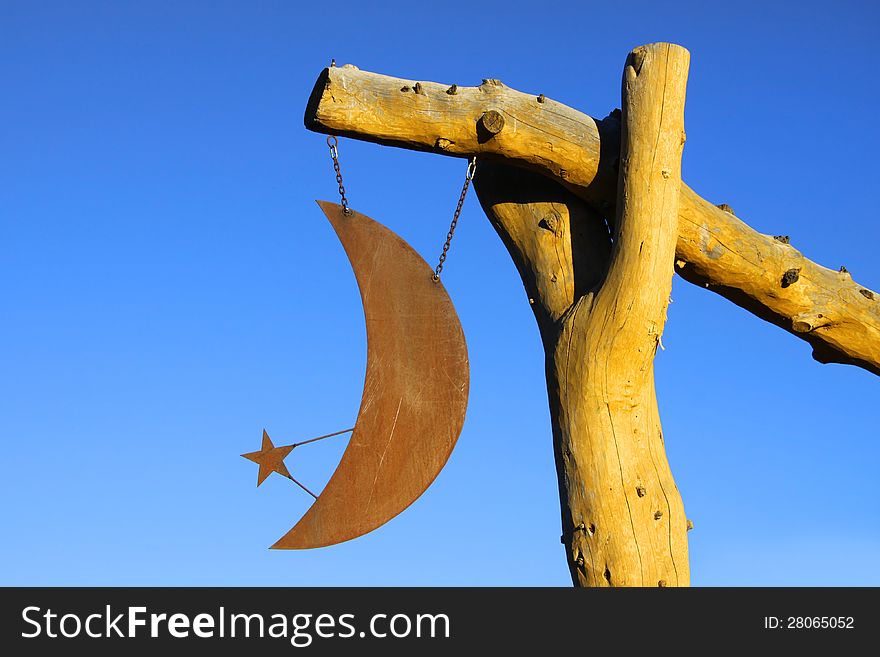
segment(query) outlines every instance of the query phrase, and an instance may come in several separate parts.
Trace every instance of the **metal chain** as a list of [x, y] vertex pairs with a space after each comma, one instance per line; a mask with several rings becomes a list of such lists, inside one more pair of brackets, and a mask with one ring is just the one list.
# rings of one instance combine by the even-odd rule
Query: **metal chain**
[[338, 141], [336, 136], [331, 135], [327, 137], [327, 143], [329, 147], [338, 186], [338, 190], [340, 195], [343, 212], [347, 215], [351, 213], [345, 193], [338, 157]]
[[440, 277], [454, 234], [458, 221], [470, 184], [474, 177], [476, 169], [476, 157], [473, 157], [470, 161], [467, 169], [466, 176], [463, 186], [446, 239], [443, 249], [433, 275], [432, 280], [436, 283], [440, 281]]

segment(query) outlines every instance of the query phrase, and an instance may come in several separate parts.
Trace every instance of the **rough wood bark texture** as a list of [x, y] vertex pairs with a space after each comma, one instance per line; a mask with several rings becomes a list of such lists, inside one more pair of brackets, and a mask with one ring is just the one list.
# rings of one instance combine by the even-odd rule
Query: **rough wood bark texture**
[[[496, 80], [485, 80], [478, 88], [411, 81], [363, 71], [348, 66], [323, 70], [306, 108], [305, 123], [309, 129], [411, 149], [512, 164], [546, 175], [605, 216], [614, 217], [619, 149], [620, 118], [618, 111], [599, 121], [551, 99], [514, 91]], [[853, 281], [848, 272], [831, 270], [808, 260], [789, 243], [753, 230], [731, 212], [712, 205], [682, 183], [679, 202], [679, 234], [676, 246], [676, 270], [684, 279], [712, 290], [813, 345], [813, 357], [820, 362], [853, 364], [880, 375], [880, 296]]]
[[685, 514], [666, 458], [654, 386], [653, 361], [666, 318], [677, 234], [681, 155], [684, 142], [683, 114], [689, 55], [683, 47], [662, 43], [639, 47], [631, 53], [624, 68], [622, 130], [617, 211], [611, 256], [606, 276], [598, 288], [581, 296], [561, 320], [552, 353], [552, 369], [548, 375], [556, 419], [567, 518], [563, 518], [574, 582], [584, 586], [685, 586], [689, 584]]
[[653, 361], [665, 320], [677, 232], [684, 97], [688, 60], [687, 51], [675, 45], [657, 44], [633, 50], [624, 71], [624, 105], [618, 209], [613, 242], [604, 220], [583, 200], [540, 175], [504, 165], [483, 163], [475, 183], [482, 206], [512, 255], [530, 297], [543, 340], [559, 487], [564, 542], [573, 583], [583, 586], [686, 586], [689, 582], [685, 514], [665, 454], [653, 379]]

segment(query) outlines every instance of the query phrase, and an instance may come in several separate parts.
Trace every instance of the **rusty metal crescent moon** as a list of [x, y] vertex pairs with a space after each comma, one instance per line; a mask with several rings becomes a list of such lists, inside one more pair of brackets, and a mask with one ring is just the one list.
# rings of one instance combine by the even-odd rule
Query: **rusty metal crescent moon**
[[466, 343], [458, 317], [443, 284], [432, 280], [432, 269], [409, 244], [390, 230], [366, 216], [350, 210], [347, 215], [339, 204], [317, 201], [341, 240], [357, 280], [365, 314], [367, 338], [367, 363], [363, 397], [350, 441], [333, 476], [300, 521], [271, 548], [276, 549], [306, 549], [341, 543], [374, 530], [405, 510], [428, 488], [445, 465], [455, 445], [464, 423], [469, 389], [469, 369]]

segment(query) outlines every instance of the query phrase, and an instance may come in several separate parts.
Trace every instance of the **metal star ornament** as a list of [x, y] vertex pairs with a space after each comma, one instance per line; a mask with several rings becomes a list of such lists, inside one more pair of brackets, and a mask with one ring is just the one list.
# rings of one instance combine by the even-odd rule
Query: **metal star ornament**
[[293, 479], [283, 461], [296, 446], [294, 445], [275, 447], [266, 430], [263, 430], [262, 443], [262, 447], [260, 451], [243, 454], [241, 456], [258, 464], [259, 469], [257, 486], [261, 485], [272, 472], [276, 472], [290, 479]]

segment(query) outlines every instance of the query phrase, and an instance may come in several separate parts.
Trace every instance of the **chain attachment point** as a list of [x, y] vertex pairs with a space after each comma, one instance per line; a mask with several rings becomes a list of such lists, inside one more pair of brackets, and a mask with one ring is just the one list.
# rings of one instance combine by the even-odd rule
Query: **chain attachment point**
[[467, 181], [472, 181], [474, 177], [476, 169], [476, 157], [473, 157], [469, 163], [467, 170], [466, 177]]

